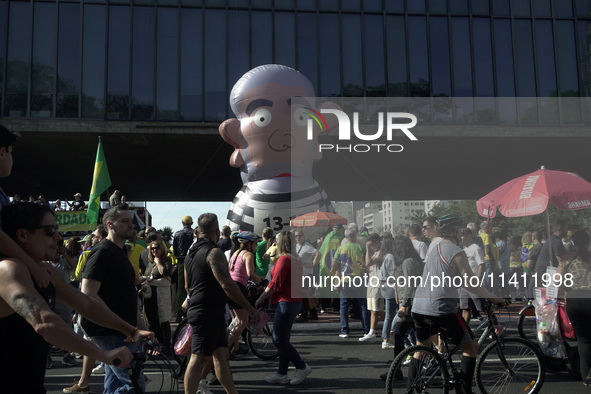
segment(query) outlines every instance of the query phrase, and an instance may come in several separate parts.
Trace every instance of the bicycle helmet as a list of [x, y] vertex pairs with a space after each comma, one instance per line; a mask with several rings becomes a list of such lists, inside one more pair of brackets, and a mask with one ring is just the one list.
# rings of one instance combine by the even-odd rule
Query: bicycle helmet
[[260, 236], [255, 233], [248, 231], [243, 231], [236, 235], [239, 243], [253, 242], [257, 242], [262, 239], [261, 238]]
[[437, 227], [436, 227], [440, 234], [455, 234], [457, 229], [463, 228], [463, 221], [458, 215], [454, 214], [447, 214], [438, 219], [436, 222]]

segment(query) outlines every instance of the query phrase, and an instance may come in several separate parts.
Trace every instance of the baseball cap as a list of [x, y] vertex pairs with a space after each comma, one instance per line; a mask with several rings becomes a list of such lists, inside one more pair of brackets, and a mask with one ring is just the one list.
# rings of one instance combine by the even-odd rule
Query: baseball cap
[[83, 239], [77, 242], [80, 242], [78, 243], [92, 242], [92, 238], [93, 238], [91, 234], [86, 234], [88, 235], [85, 235]]
[[81, 193], [77, 193], [73, 195], [75, 196], [73, 197], [82, 197]]
[[185, 215], [182, 219], [182, 223], [188, 223], [192, 224], [193, 222], [193, 220], [191, 216], [187, 215]]

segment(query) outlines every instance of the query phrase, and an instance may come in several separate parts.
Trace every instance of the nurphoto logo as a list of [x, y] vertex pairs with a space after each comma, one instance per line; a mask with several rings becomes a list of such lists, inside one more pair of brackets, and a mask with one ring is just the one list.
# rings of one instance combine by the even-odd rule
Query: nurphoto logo
[[[411, 113], [403, 112], [377, 112], [377, 124], [364, 124], [366, 130], [373, 126], [372, 131], [361, 131], [360, 126], [360, 112], [352, 112], [352, 122], [350, 115], [344, 111], [332, 108], [322, 108], [316, 111], [306, 106], [304, 114], [308, 115], [307, 124], [307, 140], [314, 140], [314, 124], [319, 125], [321, 132], [328, 129], [327, 115], [336, 117], [338, 134], [338, 140], [344, 142], [362, 141], [366, 143], [333, 144], [319, 143], [319, 152], [330, 150], [338, 152], [355, 152], [360, 153], [385, 151], [393, 153], [402, 152], [404, 148], [401, 144], [391, 143], [396, 136], [405, 136], [411, 141], [418, 141], [417, 137], [409, 130], [417, 125], [417, 117]], [[376, 118], [375, 113], [371, 119]]]

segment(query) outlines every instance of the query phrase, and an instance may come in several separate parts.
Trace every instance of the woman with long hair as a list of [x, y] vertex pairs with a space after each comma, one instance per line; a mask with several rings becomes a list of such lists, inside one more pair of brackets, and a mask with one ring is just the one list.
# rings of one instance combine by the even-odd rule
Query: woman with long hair
[[404, 279], [397, 280], [397, 294], [399, 305], [397, 316], [397, 321], [394, 328], [394, 358], [404, 349], [404, 336], [409, 328], [414, 328], [413, 320], [410, 313], [419, 279], [423, 275], [424, 264], [409, 238], [405, 236], [399, 236], [394, 239], [393, 244], [394, 277]]
[[[257, 244], [261, 237], [254, 233], [247, 231], [242, 231], [235, 236], [240, 246], [233, 253], [229, 261], [229, 270], [231, 278], [235, 281], [243, 294], [246, 298], [247, 292], [248, 279], [253, 280], [259, 284], [263, 279], [255, 273], [255, 255]], [[237, 342], [245, 327], [248, 321], [248, 313], [239, 305], [229, 299], [228, 305], [236, 323], [231, 329], [228, 336], [228, 347], [238, 355], [242, 352]]]
[[[256, 302], [255, 307], [261, 306], [266, 298], [271, 297], [270, 304], [275, 306], [275, 312], [273, 324], [273, 342], [279, 351], [279, 368], [275, 374], [268, 376], [265, 380], [270, 383], [298, 385], [311, 373], [311, 369], [301, 358], [298, 352], [290, 342], [291, 330], [296, 317], [300, 311], [302, 304], [301, 291], [302, 265], [298, 258], [291, 255], [291, 246], [292, 240], [290, 231], [284, 231], [277, 236], [277, 246], [279, 257], [271, 272], [272, 279]], [[294, 364], [296, 371], [295, 376], [290, 380], [287, 375], [288, 366], [290, 362]]]
[[581, 230], [577, 230], [572, 236], [572, 241], [576, 249], [576, 254], [573, 260], [559, 264], [558, 272], [563, 275], [563, 280], [568, 290], [566, 306], [567, 314], [571, 322], [577, 338], [580, 361], [580, 371], [583, 381], [586, 386], [591, 387], [591, 331], [588, 327], [588, 323], [591, 319], [591, 270], [591, 258], [589, 250], [591, 239], [588, 232]]
[[[152, 241], [148, 246], [149, 251], [148, 262], [145, 272], [146, 280], [143, 285], [143, 290], [147, 285], [150, 290], [144, 293], [144, 311], [147, 321], [149, 330], [154, 332], [158, 341], [162, 344], [164, 353], [170, 352], [171, 346], [171, 330], [170, 321], [172, 317], [171, 302], [171, 277], [172, 265], [170, 259], [167, 255], [167, 249], [164, 242]], [[150, 294], [149, 298], [146, 294]]]

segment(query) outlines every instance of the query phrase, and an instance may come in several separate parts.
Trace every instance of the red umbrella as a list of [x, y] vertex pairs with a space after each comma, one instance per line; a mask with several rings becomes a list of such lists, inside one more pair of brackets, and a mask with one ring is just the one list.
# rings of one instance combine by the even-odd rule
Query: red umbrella
[[347, 219], [341, 216], [334, 213], [328, 212], [312, 212], [296, 217], [290, 221], [290, 227], [304, 227], [327, 226], [332, 226], [338, 223], [345, 225], [347, 224]]
[[[477, 201], [477, 210], [480, 215], [490, 219], [494, 217], [498, 208], [505, 217], [519, 217], [539, 214], [545, 211], [548, 235], [551, 234], [547, 206], [549, 202], [562, 210], [575, 210], [587, 208], [591, 208], [591, 184], [575, 173], [549, 170], [542, 166], [539, 170], [512, 180], [499, 187]], [[550, 261], [552, 261], [552, 248], [550, 248]]]
[[495, 218], [497, 207], [505, 217], [519, 217], [539, 214], [545, 211], [549, 202], [562, 210], [576, 210], [586, 208], [591, 208], [591, 184], [575, 173], [549, 170], [542, 168], [534, 172], [509, 181], [491, 192], [477, 201], [477, 210], [482, 217]]

